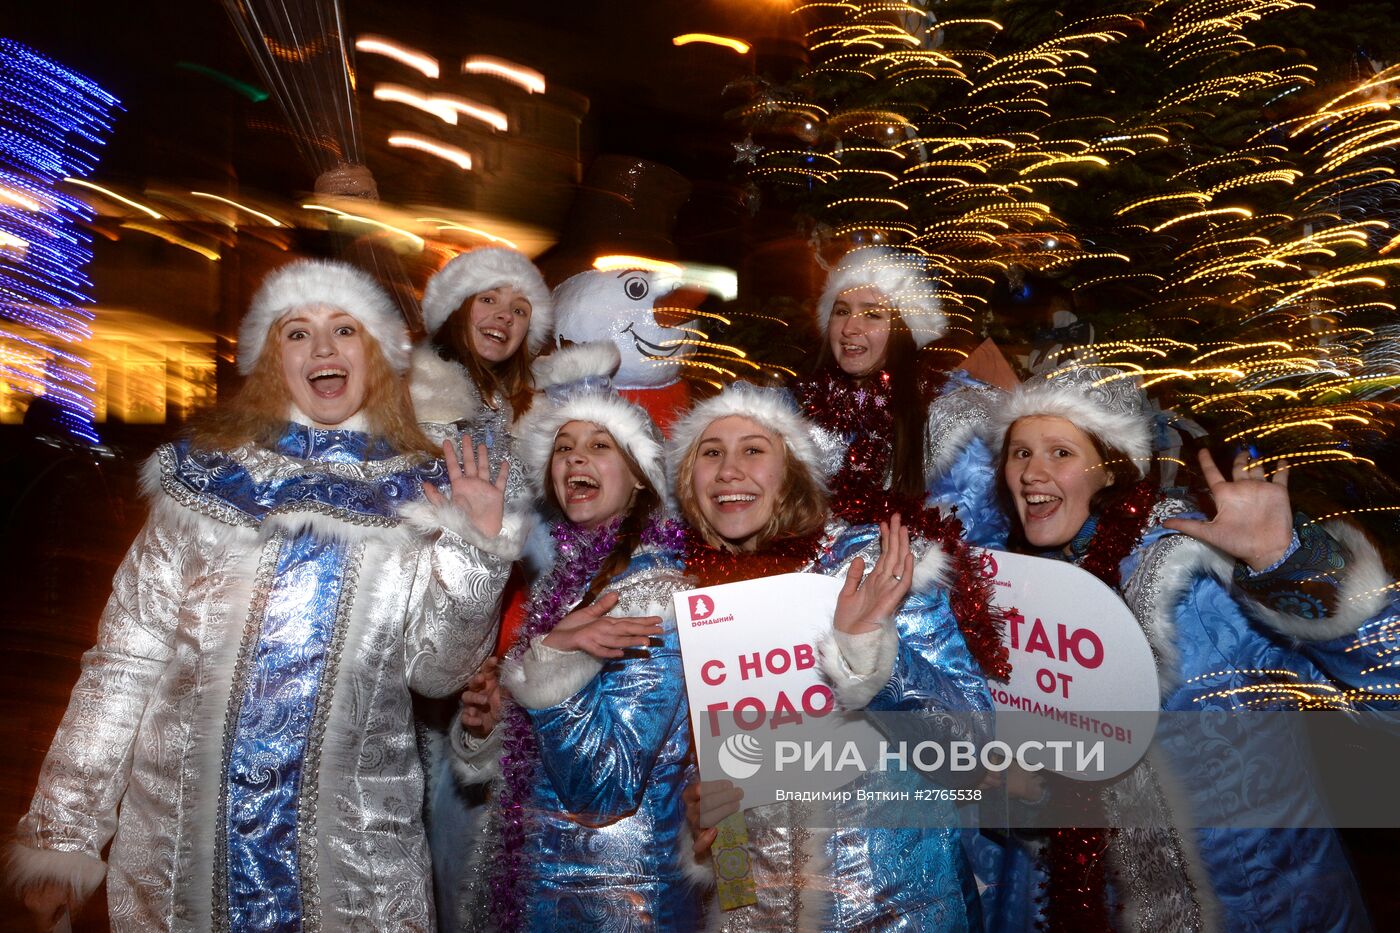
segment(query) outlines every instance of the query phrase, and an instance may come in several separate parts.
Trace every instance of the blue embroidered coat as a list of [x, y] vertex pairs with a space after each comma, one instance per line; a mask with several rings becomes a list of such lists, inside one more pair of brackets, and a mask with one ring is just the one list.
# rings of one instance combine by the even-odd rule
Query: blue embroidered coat
[[[745, 812], [757, 905], [721, 912], [711, 903], [712, 924], [728, 931], [815, 930], [964, 931], [981, 930], [980, 909], [972, 873], [961, 848], [956, 817], [949, 802], [941, 820], [921, 819], [921, 826], [872, 827], [868, 804], [852, 798], [818, 814], [811, 803], [786, 800]], [[942, 582], [942, 550], [916, 542], [915, 586], [892, 621], [875, 633], [822, 646], [822, 666], [843, 709], [929, 713], [935, 721], [943, 711], [989, 714], [993, 705], [985, 682], [953, 618]], [[843, 577], [854, 558], [863, 557], [868, 572], [879, 557], [878, 528], [829, 522], [820, 554], [807, 571]], [[950, 716], [946, 721], [958, 734], [940, 734], [938, 741], [986, 739], [992, 721]], [[939, 803], [918, 803], [917, 807], [937, 807]]]
[[[533, 789], [525, 803], [524, 882], [524, 929], [535, 931], [642, 929], [687, 930], [696, 926], [696, 901], [678, 855], [684, 815], [680, 794], [692, 771], [689, 761], [690, 732], [682, 669], [671, 604], [672, 593], [689, 586], [675, 554], [645, 545], [605, 590], [619, 594], [613, 616], [661, 616], [665, 621], [661, 643], [606, 664], [581, 651], [559, 652], [535, 639], [520, 657], [504, 666], [501, 680], [530, 719], [541, 756]], [[461, 758], [459, 773], [468, 782], [496, 778], [501, 728], [481, 745], [466, 739], [457, 724], [452, 743]], [[466, 929], [493, 929], [486, 890], [492, 870], [493, 838], [484, 847], [485, 863], [468, 867], [475, 885], [464, 894]]]
[[84, 656], [81, 677], [43, 768], [33, 804], [19, 827], [16, 863], [28, 877], [69, 879], [84, 897], [102, 876], [101, 850], [112, 839], [106, 879], [114, 930], [266, 930], [433, 929], [427, 848], [422, 823], [423, 779], [412, 726], [410, 689], [437, 696], [457, 693], [495, 639], [490, 625], [463, 625], [462, 618], [493, 618], [520, 530], [512, 527], [485, 541], [453, 508], [434, 509], [421, 500], [423, 482], [445, 483], [441, 461], [414, 462], [359, 434], [291, 424], [273, 447], [202, 453], [181, 442], [160, 447], [145, 469], [154, 511], [118, 571], [95, 647]]
[[[1220, 768], [1254, 775], [1251, 821], [1258, 825], [1297, 826], [1327, 821], [1309, 769], [1310, 752], [1296, 732], [1265, 731], [1257, 710], [1395, 708], [1387, 657], [1396, 650], [1400, 611], [1382, 593], [1390, 580], [1375, 550], [1360, 532], [1340, 522], [1304, 528], [1301, 548], [1280, 567], [1261, 575], [1235, 573], [1232, 562], [1206, 545], [1161, 527], [1166, 517], [1198, 517], [1181, 501], [1167, 500], [1157, 507], [1139, 546], [1121, 563], [1121, 594], [1142, 625], [1158, 659], [1163, 711], [1210, 713], [1216, 744], [1202, 748], [1199, 730], [1159, 732], [1155, 753], [1123, 784], [1127, 793], [1163, 793], [1173, 811], [1171, 829], [1116, 834], [1108, 853], [1113, 898], [1121, 905], [1124, 928], [1253, 931], [1345, 931], [1369, 928], [1356, 884], [1335, 832], [1329, 829], [1201, 828], [1231, 822], [1239, 802], [1220, 788]], [[990, 930], [1029, 931], [1036, 927], [1035, 886], [1043, 879], [1025, 849], [996, 846], [984, 836], [973, 843], [979, 880], [988, 885], [984, 902]], [[1310, 577], [1337, 591], [1330, 607], [1296, 582]]]

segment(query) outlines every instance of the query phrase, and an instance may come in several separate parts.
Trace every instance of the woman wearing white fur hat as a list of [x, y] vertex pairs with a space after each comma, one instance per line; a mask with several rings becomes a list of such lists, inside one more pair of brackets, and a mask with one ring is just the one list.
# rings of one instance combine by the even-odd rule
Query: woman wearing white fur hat
[[[810, 572], [844, 577], [829, 641], [822, 649], [822, 667], [844, 709], [986, 713], [992, 706], [987, 686], [956, 625], [940, 578], [946, 561], [938, 548], [911, 538], [895, 515], [888, 524], [852, 526], [828, 514], [825, 484], [826, 467], [812, 424], [795, 411], [785, 393], [738, 383], [699, 405], [674, 426], [669, 455], [681, 514], [692, 527], [685, 551], [686, 572], [702, 586], [791, 572]], [[746, 812], [757, 904], [725, 912], [716, 922], [732, 930], [903, 929], [953, 931], [980, 929], [979, 904], [956, 828], [866, 828], [861, 804], [835, 804], [827, 819], [803, 818], [800, 803], [780, 802]], [[739, 806], [739, 792], [717, 780], [686, 791], [703, 827], [712, 827]], [[969, 739], [983, 730], [977, 716], [948, 727], [968, 733], [945, 738]], [[711, 828], [697, 834], [695, 851], [702, 856], [715, 837]]]
[[679, 793], [689, 770], [689, 724], [670, 594], [687, 586], [676, 551], [680, 528], [664, 516], [667, 488], [660, 435], [643, 408], [619, 398], [607, 384], [620, 359], [613, 344], [586, 344], [560, 351], [536, 363], [537, 379], [547, 390], [520, 424], [518, 449], [532, 489], [556, 518], [549, 527], [555, 558], [532, 590], [523, 626], [500, 669], [507, 700], [501, 722], [494, 677], [479, 678], [453, 736], [460, 778], [471, 783], [492, 780], [492, 810], [478, 864], [468, 865], [463, 921], [469, 928], [505, 931], [601, 929], [688, 930], [695, 926], [696, 904], [681, 867]]
[[494, 437], [505, 437], [514, 419], [529, 409], [533, 387], [529, 364], [552, 340], [553, 320], [550, 292], [536, 266], [524, 255], [509, 248], [489, 247], [469, 251], [452, 259], [428, 281], [421, 304], [428, 340], [413, 352], [411, 392], [420, 423], [434, 440], [467, 433], [494, 448]]
[[851, 444], [847, 460], [831, 481], [833, 508], [840, 517], [855, 523], [884, 521], [897, 511], [912, 522], [923, 504], [938, 505], [946, 513], [955, 507], [967, 542], [985, 546], [1002, 546], [1008, 526], [997, 497], [996, 471], [986, 443], [980, 436], [1001, 393], [958, 370], [942, 371], [922, 360], [919, 350], [941, 337], [948, 327], [936, 284], [917, 253], [876, 246], [851, 250], [831, 271], [815, 309], [822, 340], [813, 376], [796, 381], [793, 389], [805, 414], [824, 428], [840, 433]]
[[[1023, 548], [1073, 562], [1118, 589], [1142, 626], [1157, 659], [1163, 711], [1208, 713], [1210, 742], [1197, 730], [1159, 729], [1155, 750], [1115, 788], [1119, 807], [1165, 806], [1167, 826], [1114, 832], [1059, 831], [1040, 853], [1050, 881], [1038, 899], [1026, 852], [978, 840], [977, 872], [985, 883], [988, 928], [1071, 930], [1108, 928], [1112, 898], [1124, 928], [1175, 930], [1348, 930], [1368, 928], [1365, 912], [1345, 856], [1332, 829], [1208, 828], [1328, 825], [1310, 773], [1310, 753], [1300, 737], [1270, 730], [1262, 712], [1395, 706], [1394, 678], [1385, 658], [1395, 652], [1396, 607], [1386, 601], [1391, 579], [1365, 535], [1342, 522], [1294, 522], [1283, 464], [1267, 479], [1240, 454], [1228, 482], [1205, 451], [1199, 459], [1216, 511], [1209, 523], [1185, 501], [1165, 497], [1148, 475], [1152, 456], [1150, 419], [1144, 397], [1124, 372], [1080, 364], [1037, 377], [1015, 391], [998, 416], [1003, 475]], [[1222, 791], [1221, 783], [1230, 772], [1249, 776], [1249, 795]]]
[[370, 276], [343, 263], [299, 261], [267, 277], [239, 331], [238, 366], [247, 379], [241, 390], [190, 436], [160, 448], [144, 470], [153, 512], [120, 567], [98, 632], [10, 853], [9, 868], [28, 906], [50, 926], [106, 880], [114, 930], [266, 930], [433, 929], [427, 849], [420, 813], [424, 782], [411, 726], [410, 693], [454, 695], [493, 642], [491, 625], [462, 625], [462, 618], [491, 619], [522, 531], [503, 523], [503, 483], [478, 472], [475, 455], [442, 463], [416, 425], [402, 378], [410, 349], [398, 309]]

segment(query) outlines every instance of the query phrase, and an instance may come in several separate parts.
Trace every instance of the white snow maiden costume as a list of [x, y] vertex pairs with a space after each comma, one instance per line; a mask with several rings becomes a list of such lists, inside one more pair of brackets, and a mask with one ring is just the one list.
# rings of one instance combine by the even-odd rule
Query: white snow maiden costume
[[[184, 440], [161, 447], [144, 469], [153, 511], [119, 569], [99, 629], [10, 854], [19, 883], [51, 879], [67, 883], [83, 899], [107, 876], [111, 923], [116, 930], [433, 930], [427, 848], [421, 818], [423, 779], [413, 732], [409, 690], [440, 696], [458, 692], [495, 639], [491, 625], [465, 625], [462, 619], [492, 619], [521, 532], [509, 525], [487, 541], [448, 503], [437, 509], [423, 502], [423, 483], [446, 484], [442, 461], [395, 452], [386, 442], [350, 428], [365, 420], [359, 413], [335, 431], [292, 421], [273, 444], [200, 451]], [[407, 366], [407, 340], [395, 306], [370, 277], [339, 263], [298, 262], [271, 275], [255, 298], [240, 340], [240, 369], [253, 370], [269, 326], [295, 307], [325, 303], [352, 314], [373, 335], [396, 373]]]

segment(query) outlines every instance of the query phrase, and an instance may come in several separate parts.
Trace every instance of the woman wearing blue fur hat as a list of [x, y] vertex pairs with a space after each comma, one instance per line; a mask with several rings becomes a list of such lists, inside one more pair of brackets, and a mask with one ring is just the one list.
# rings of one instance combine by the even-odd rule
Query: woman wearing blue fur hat
[[460, 620], [492, 618], [523, 529], [503, 515], [503, 477], [492, 481], [472, 450], [443, 463], [417, 427], [402, 378], [410, 348], [397, 308], [370, 276], [342, 263], [302, 261], [278, 269], [261, 286], [241, 327], [237, 357], [245, 386], [187, 438], [159, 448], [144, 471], [153, 512], [117, 573], [111, 598], [8, 858], [25, 903], [48, 929], [106, 879], [114, 930], [351, 930], [371, 921], [385, 930], [433, 930], [427, 848], [421, 818], [423, 780], [412, 729], [409, 691], [452, 696], [491, 646], [493, 627]]

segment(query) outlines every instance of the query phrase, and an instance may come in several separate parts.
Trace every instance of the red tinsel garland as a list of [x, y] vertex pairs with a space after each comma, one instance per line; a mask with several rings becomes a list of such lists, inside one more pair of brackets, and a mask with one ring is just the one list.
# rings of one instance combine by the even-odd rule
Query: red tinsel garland
[[[805, 414], [824, 428], [852, 438], [843, 465], [829, 483], [832, 513], [852, 524], [874, 524], [899, 514], [912, 535], [938, 544], [949, 558], [954, 579], [949, 588], [950, 606], [969, 649], [987, 678], [1007, 681], [1011, 671], [1008, 649], [1004, 643], [1005, 613], [993, 602], [994, 588], [989, 575], [984, 572], [984, 562], [962, 538], [962, 522], [955, 516], [944, 517], [937, 508], [926, 508], [921, 500], [884, 489], [892, 449], [893, 420], [889, 373], [881, 370], [859, 387], [844, 372], [830, 370], [798, 384], [794, 391]], [[925, 403], [938, 393], [948, 376], [937, 371], [921, 374], [920, 397]]]
[[[1043, 884], [1043, 918], [1037, 926], [1049, 933], [1108, 933], [1113, 929], [1108, 912], [1106, 892], [1107, 882], [1105, 856], [1111, 830], [1068, 827], [1052, 831], [1041, 858], [1047, 880]], [[1162, 495], [1153, 482], [1142, 481], [1128, 491], [1109, 512], [1101, 514], [1087, 550], [1077, 564], [1116, 590], [1121, 582], [1121, 561], [1139, 545], [1153, 508]], [[1071, 793], [1090, 790], [1073, 785], [1065, 789]]]
[[1097, 526], [1084, 557], [1077, 562], [1081, 568], [1091, 573], [1117, 591], [1121, 581], [1120, 563], [1138, 546], [1152, 511], [1162, 494], [1151, 480], [1143, 480], [1133, 487], [1113, 506], [1112, 511], [1100, 515]]
[[786, 538], [771, 542], [758, 552], [733, 552], [712, 547], [693, 531], [687, 531], [683, 546], [686, 574], [694, 578], [699, 586], [708, 586], [800, 571], [817, 557], [824, 533], [820, 531], [805, 536]]

